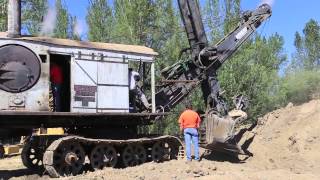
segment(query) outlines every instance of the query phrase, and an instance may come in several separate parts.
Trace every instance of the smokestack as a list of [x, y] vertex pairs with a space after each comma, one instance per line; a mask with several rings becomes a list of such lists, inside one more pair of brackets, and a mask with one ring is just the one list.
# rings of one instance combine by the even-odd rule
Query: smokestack
[[21, 0], [9, 0], [8, 3], [8, 37], [14, 38], [15, 37], [20, 37], [21, 35]]

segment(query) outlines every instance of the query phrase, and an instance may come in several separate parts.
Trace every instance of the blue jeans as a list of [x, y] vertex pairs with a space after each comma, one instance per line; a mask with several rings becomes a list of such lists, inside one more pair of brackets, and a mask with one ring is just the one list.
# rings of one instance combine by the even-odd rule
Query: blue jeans
[[198, 132], [196, 128], [185, 128], [184, 131], [184, 135], [186, 146], [186, 150], [187, 160], [191, 161], [191, 140], [193, 145], [194, 146], [194, 150], [195, 160], [200, 160], [199, 155], [199, 137]]

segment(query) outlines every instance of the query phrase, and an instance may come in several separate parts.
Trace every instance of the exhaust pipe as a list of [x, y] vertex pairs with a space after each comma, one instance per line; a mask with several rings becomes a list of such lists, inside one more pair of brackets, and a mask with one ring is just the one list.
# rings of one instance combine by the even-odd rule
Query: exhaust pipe
[[9, 0], [8, 3], [8, 37], [13, 38], [20, 37], [21, 35], [21, 0]]

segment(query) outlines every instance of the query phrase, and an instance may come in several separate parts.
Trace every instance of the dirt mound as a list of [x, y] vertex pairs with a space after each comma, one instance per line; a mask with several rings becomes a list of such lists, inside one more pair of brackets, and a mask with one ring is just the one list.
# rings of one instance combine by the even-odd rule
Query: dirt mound
[[[192, 179], [196, 178], [203, 179], [298, 179], [320, 179], [320, 155], [319, 151], [320, 147], [320, 100], [314, 100], [310, 102], [299, 106], [294, 106], [290, 104], [286, 107], [269, 113], [258, 120], [258, 125], [251, 131], [245, 133], [239, 145], [244, 143], [251, 142], [248, 150], [254, 155], [248, 159], [241, 161], [236, 159], [223, 157], [217, 153], [205, 157], [201, 162], [195, 162], [187, 163], [183, 160], [174, 160], [169, 162], [159, 163], [147, 163], [140, 166], [123, 169], [107, 169], [100, 171], [88, 173], [74, 177], [68, 177], [63, 179], [140, 179]], [[0, 180], [2, 173], [7, 173], [12, 174], [6, 177], [15, 177], [12, 173], [19, 172], [17, 179], [34, 179], [39, 175], [33, 175], [21, 174], [22, 165], [12, 167], [8, 167], [10, 159], [0, 160]], [[47, 179], [48, 176], [41, 177]]]
[[319, 151], [320, 145], [320, 100], [314, 100], [310, 102], [294, 108], [291, 103], [287, 107], [277, 110], [266, 115], [258, 121], [258, 126], [254, 131], [256, 135], [255, 139], [249, 149], [256, 155], [247, 162], [256, 165], [265, 169], [276, 169], [280, 168], [289, 170], [295, 173], [303, 173], [307, 172], [320, 174], [320, 155]]
[[214, 178], [221, 179], [299, 179], [320, 179], [320, 155], [319, 151], [320, 147], [320, 100], [314, 100], [300, 106], [294, 106], [290, 104], [286, 107], [270, 113], [259, 119], [257, 127], [250, 132], [246, 133], [241, 142], [242, 143], [249, 139], [252, 142], [248, 149], [254, 155], [244, 162], [239, 161], [215, 157], [214, 160], [206, 159], [199, 163], [195, 162], [187, 164], [182, 160], [178, 161], [172, 161], [159, 164], [152, 163], [148, 163], [141, 166], [124, 169], [118, 169], [114, 170], [110, 169], [103, 171], [86, 174], [81, 176], [68, 178], [69, 179], [87, 178], [102, 179], [175, 179], [192, 179], [198, 177], [202, 179], [210, 179]]

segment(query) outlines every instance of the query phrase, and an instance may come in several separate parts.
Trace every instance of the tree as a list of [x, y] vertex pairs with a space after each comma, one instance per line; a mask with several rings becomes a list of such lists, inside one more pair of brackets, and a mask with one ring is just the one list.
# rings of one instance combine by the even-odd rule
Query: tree
[[88, 13], [86, 17], [87, 22], [89, 27], [88, 38], [90, 41], [109, 42], [111, 41], [111, 36], [113, 25], [113, 19], [112, 10], [107, 1], [105, 0], [90, 0], [89, 2], [89, 6]]
[[[279, 79], [278, 72], [282, 63], [287, 59], [283, 51], [283, 38], [277, 34], [276, 34], [268, 38], [258, 36], [258, 35], [248, 42], [239, 51], [235, 56], [228, 60], [228, 61], [219, 72], [219, 77], [222, 87], [226, 92], [225, 97], [232, 97], [238, 94], [244, 94], [250, 99], [250, 107], [249, 112], [252, 119], [282, 105], [278, 102], [278, 91], [277, 87], [279, 84]], [[231, 107], [231, 102], [229, 99], [229, 104]]]
[[43, 20], [43, 18], [48, 8], [48, 4], [47, 0], [29, 0], [27, 1], [22, 1], [22, 6], [21, 4], [22, 10], [22, 29], [26, 29], [29, 35], [37, 35], [40, 33], [41, 29], [41, 24]]
[[0, 32], [3, 32], [7, 30], [7, 0], [0, 0]]
[[62, 4], [61, 0], [56, 0], [55, 5], [57, 15], [56, 18], [56, 25], [54, 31], [54, 37], [59, 38], [70, 38], [69, 27], [70, 29], [70, 21], [68, 11], [65, 4]]
[[295, 36], [295, 40], [294, 44], [296, 48], [296, 51], [293, 57], [293, 63], [291, 64], [291, 68], [296, 69], [305, 69], [309, 70], [320, 67], [320, 50], [319, 52], [320, 46], [320, 27], [318, 22], [313, 19], [312, 19], [307, 22], [303, 31], [303, 36], [302, 34], [301, 36], [299, 32], [296, 32]]
[[298, 32], [295, 33], [295, 39], [294, 44], [296, 48], [296, 52], [292, 55], [292, 60], [289, 66], [286, 70], [286, 73], [282, 80], [280, 88], [284, 95], [287, 102], [299, 103], [303, 103], [308, 101], [312, 99], [315, 95], [319, 97], [320, 83], [320, 73], [319, 69], [320, 65], [320, 54], [319, 50], [320, 46], [320, 27], [318, 22], [312, 19], [310, 19], [306, 24], [303, 30], [303, 35]]
[[204, 21], [205, 22], [207, 22], [206, 27], [207, 25], [207, 33], [208, 39], [210, 39], [212, 43], [215, 43], [219, 41], [223, 36], [223, 18], [220, 17], [220, 12], [221, 14], [220, 8], [220, 4], [219, 0], [207, 0], [205, 3], [205, 8], [203, 9], [204, 15], [203, 13]]
[[238, 23], [240, 19], [240, 0], [224, 0], [224, 9], [223, 7], [224, 11], [224, 33], [225, 35], [229, 33], [232, 29], [233, 30]]
[[134, 44], [139, 45], [145, 45], [149, 47], [152, 43], [151, 35], [155, 27], [156, 17], [155, 13], [156, 11], [156, 2], [152, 0], [134, 0], [136, 1], [128, 0], [118, 0], [114, 2], [115, 14], [115, 22], [114, 27], [117, 29], [114, 33], [113, 39], [120, 43]]
[[[186, 35], [180, 21], [179, 13], [173, 6], [172, 1], [168, 0], [158, 0], [155, 5], [156, 7], [154, 27], [150, 35], [149, 46], [156, 50], [160, 54], [157, 58], [156, 65], [156, 69], [159, 71], [172, 64], [179, 60], [179, 56], [182, 49], [188, 47], [188, 43]], [[160, 75], [160, 71], [156, 74]]]

